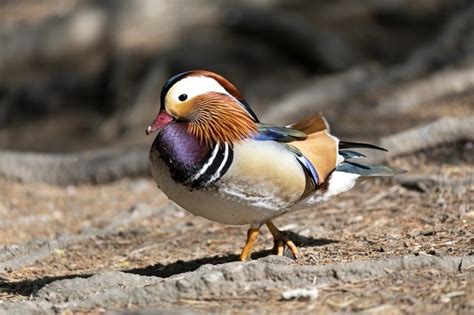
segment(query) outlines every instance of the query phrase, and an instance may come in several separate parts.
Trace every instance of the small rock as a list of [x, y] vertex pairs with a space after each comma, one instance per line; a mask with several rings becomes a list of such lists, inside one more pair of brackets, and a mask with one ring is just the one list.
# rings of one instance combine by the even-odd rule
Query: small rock
[[186, 279], [182, 278], [176, 281], [176, 285], [178, 290], [184, 292], [188, 290], [188, 289], [192, 287], [192, 284]]
[[186, 212], [178, 209], [174, 214], [174, 216], [178, 218], [182, 218], [186, 216]]
[[221, 272], [215, 271], [214, 272], [210, 272], [206, 274], [203, 276], [203, 280], [208, 284], [218, 282], [224, 280], [223, 274]]
[[281, 230], [286, 231], [290, 230], [294, 230], [298, 228], [298, 225], [293, 223], [289, 224], [288, 224], [282, 227], [281, 226]]
[[195, 270], [202, 271], [211, 271], [215, 266], [211, 264], [206, 264], [202, 265], [198, 268]]
[[313, 287], [311, 288], [302, 288], [294, 289], [283, 292], [281, 296], [282, 300], [313, 300], [317, 298], [319, 293], [317, 288]]

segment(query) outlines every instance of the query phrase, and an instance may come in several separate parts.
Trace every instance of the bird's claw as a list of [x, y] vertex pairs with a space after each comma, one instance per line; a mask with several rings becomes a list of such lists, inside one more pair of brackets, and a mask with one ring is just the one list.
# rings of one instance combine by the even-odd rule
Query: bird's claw
[[273, 251], [274, 254], [279, 256], [283, 256], [285, 248], [285, 246], [289, 249], [294, 259], [298, 259], [298, 250], [294, 243], [286, 237], [285, 238], [282, 234], [281, 236], [283, 237], [274, 240], [274, 244]]

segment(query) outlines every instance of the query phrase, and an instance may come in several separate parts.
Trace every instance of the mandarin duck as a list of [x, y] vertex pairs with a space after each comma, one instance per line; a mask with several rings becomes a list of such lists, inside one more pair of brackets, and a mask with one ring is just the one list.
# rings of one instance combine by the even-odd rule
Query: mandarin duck
[[249, 225], [246, 242], [240, 255], [242, 262], [248, 259], [262, 225], [266, 224], [274, 239], [274, 254], [282, 255], [286, 246], [295, 258], [299, 252], [293, 242], [272, 223], [272, 219], [296, 210], [312, 207], [335, 195], [352, 189], [358, 177], [392, 175], [398, 170], [384, 166], [355, 163], [352, 159], [366, 157], [351, 148], [385, 149], [369, 144], [341, 141], [329, 133], [329, 126], [320, 113], [294, 124], [283, 126], [261, 123], [235, 86], [220, 75], [209, 71], [196, 70], [181, 73], [170, 78], [163, 86], [160, 97], [161, 105], [159, 113], [146, 130], [147, 134], [158, 132], [150, 151], [151, 172], [159, 188], [175, 203], [194, 214], [216, 222], [231, 225]]

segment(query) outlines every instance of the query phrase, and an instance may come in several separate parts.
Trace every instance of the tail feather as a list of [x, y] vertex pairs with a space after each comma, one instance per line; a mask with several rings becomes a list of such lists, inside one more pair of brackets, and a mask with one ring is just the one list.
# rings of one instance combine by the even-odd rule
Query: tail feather
[[386, 152], [389, 151], [381, 147], [375, 145], [364, 143], [353, 142], [343, 141], [339, 141], [339, 149], [361, 148], [380, 150]]
[[343, 161], [337, 165], [336, 170], [342, 172], [348, 173], [355, 174], [365, 177], [380, 176], [392, 176], [406, 172], [404, 170], [390, 167], [382, 165], [362, 164], [347, 161]]
[[345, 160], [354, 158], [356, 159], [360, 158], [364, 158], [367, 157], [363, 154], [359, 152], [351, 150], [339, 150], [339, 153]]
[[381, 165], [356, 163], [348, 160], [355, 158], [365, 158], [365, 155], [353, 150], [347, 150], [353, 148], [361, 148], [379, 150], [383, 151], [387, 151], [387, 150], [378, 146], [370, 144], [354, 142], [340, 141], [339, 144], [339, 153], [343, 160], [336, 166], [336, 170], [342, 172], [354, 174], [365, 177], [380, 176], [392, 176], [406, 172], [404, 170]]

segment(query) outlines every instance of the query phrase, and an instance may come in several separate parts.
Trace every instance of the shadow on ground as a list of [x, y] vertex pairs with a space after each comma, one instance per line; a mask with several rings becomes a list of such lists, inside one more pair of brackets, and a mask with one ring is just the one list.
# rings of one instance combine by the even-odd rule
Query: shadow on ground
[[20, 295], [28, 297], [33, 295], [45, 286], [56, 281], [78, 278], [86, 279], [92, 276], [92, 274], [72, 274], [74, 275], [58, 276], [53, 276], [55, 277], [47, 276], [31, 280], [15, 281], [10, 281], [0, 278], [0, 291], [6, 293]]
[[[229, 254], [224, 256], [217, 256], [207, 257], [186, 261], [179, 260], [175, 262], [166, 265], [162, 264], [157, 264], [145, 267], [146, 268], [138, 268], [127, 270], [123, 270], [123, 272], [147, 276], [155, 276], [164, 278], [183, 273], [193, 271], [204, 265], [210, 264], [213, 265], [217, 265], [239, 260], [239, 256], [235, 254]], [[302, 247], [316, 247], [339, 242], [335, 240], [323, 239], [319, 239], [308, 237], [289, 231], [285, 231], [289, 238], [294, 241], [295, 245]], [[272, 250], [263, 250], [252, 253], [252, 259], [259, 259], [272, 254]], [[292, 257], [291, 253], [286, 247], [285, 249], [284, 255], [290, 258]]]

